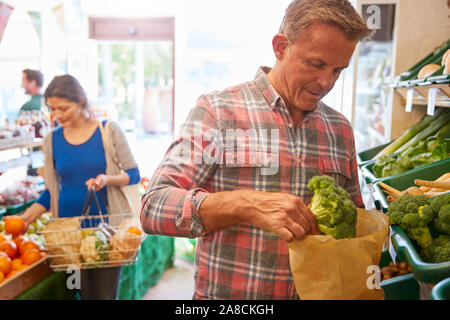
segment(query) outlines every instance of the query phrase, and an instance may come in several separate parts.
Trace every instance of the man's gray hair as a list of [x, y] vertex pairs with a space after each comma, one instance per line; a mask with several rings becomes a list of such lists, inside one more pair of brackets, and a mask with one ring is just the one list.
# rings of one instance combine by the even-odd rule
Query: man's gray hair
[[368, 38], [375, 31], [368, 28], [365, 22], [348, 0], [295, 0], [288, 6], [280, 28], [280, 33], [285, 34], [291, 42], [295, 42], [301, 31], [313, 23], [317, 22], [336, 26], [344, 32], [349, 40], [360, 41]]

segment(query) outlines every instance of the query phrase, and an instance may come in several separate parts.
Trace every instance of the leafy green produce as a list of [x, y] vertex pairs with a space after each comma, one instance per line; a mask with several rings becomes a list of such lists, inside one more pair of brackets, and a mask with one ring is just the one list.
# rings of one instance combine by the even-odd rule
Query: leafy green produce
[[80, 249], [80, 253], [82, 257], [84, 262], [97, 266], [99, 261], [104, 261], [108, 259], [108, 252], [107, 252], [110, 248], [108, 241], [104, 233], [98, 230], [94, 231], [91, 231], [84, 233], [84, 237], [81, 243]]
[[440, 235], [439, 237], [433, 240], [431, 245], [421, 250], [420, 253], [421, 258], [426, 262], [431, 263], [440, 263], [450, 261], [450, 235]]
[[389, 156], [383, 156], [376, 160], [372, 168], [374, 175], [378, 178], [382, 178], [387, 177], [407, 171], [424, 165], [440, 161], [450, 157], [450, 138], [446, 137], [450, 134], [450, 122], [445, 125], [434, 135], [422, 140], [407, 148], [401, 153], [396, 153]]
[[333, 236], [335, 239], [354, 238], [356, 234], [357, 210], [348, 192], [337, 184], [333, 178], [329, 176], [313, 176], [308, 183], [308, 188], [314, 192], [310, 209], [315, 216], [318, 224], [319, 229], [322, 233]]
[[387, 214], [389, 217], [389, 223], [392, 225], [398, 225], [404, 229], [409, 237], [414, 240], [422, 247], [428, 247], [432, 242], [432, 238], [428, 227], [428, 223], [432, 222], [434, 218], [434, 214], [431, 205], [431, 200], [425, 196], [420, 196], [402, 195], [390, 204], [388, 208]]
[[410, 147], [436, 133], [443, 127], [449, 124], [450, 120], [450, 110], [441, 108], [438, 112], [439, 112], [429, 124], [429, 125], [419, 132], [411, 139], [409, 140], [396, 150], [396, 152], [401, 153]]

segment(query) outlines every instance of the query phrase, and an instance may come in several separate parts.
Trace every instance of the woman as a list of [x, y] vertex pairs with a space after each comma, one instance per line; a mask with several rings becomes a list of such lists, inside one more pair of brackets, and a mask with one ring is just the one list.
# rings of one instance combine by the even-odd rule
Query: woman
[[[139, 183], [140, 177], [139, 170], [123, 133], [118, 125], [114, 121], [110, 123], [109, 145], [117, 151], [115, 156], [123, 171], [119, 172], [112, 170], [113, 160], [110, 154], [105, 150], [99, 125], [105, 126], [106, 120], [101, 123], [91, 118], [89, 112], [86, 94], [77, 79], [69, 75], [56, 76], [47, 88], [44, 94], [45, 102], [52, 114], [60, 125], [44, 137], [43, 147], [44, 157], [44, 178], [47, 189], [34, 204], [27, 209], [23, 215], [26, 222], [25, 229], [44, 212], [51, 211], [53, 217], [71, 217], [80, 215], [89, 189], [93, 188], [97, 192], [102, 212], [119, 213], [124, 211], [120, 206], [126, 202], [121, 198], [120, 186]], [[83, 299], [116, 299], [121, 267], [89, 269], [81, 270], [81, 283], [80, 294]], [[97, 206], [93, 203], [90, 210], [89, 215], [98, 215]]]

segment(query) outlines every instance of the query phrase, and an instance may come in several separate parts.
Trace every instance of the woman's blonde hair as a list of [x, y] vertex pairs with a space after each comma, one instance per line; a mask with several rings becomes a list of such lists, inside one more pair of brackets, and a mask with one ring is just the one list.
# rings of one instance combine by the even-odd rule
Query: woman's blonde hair
[[295, 42], [301, 31], [314, 22], [318, 22], [339, 27], [346, 35], [349, 40], [360, 41], [369, 37], [374, 31], [369, 29], [362, 18], [348, 0], [295, 0], [288, 6], [280, 28], [280, 33], [285, 34], [291, 42]]

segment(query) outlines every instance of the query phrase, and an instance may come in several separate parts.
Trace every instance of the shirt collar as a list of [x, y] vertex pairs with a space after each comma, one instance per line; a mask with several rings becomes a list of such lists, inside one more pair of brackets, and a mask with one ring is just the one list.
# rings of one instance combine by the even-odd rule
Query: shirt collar
[[254, 80], [257, 87], [260, 91], [266, 101], [271, 108], [274, 109], [281, 97], [276, 91], [268, 79], [267, 74], [271, 71], [270, 67], [261, 66], [258, 70], [255, 76]]

